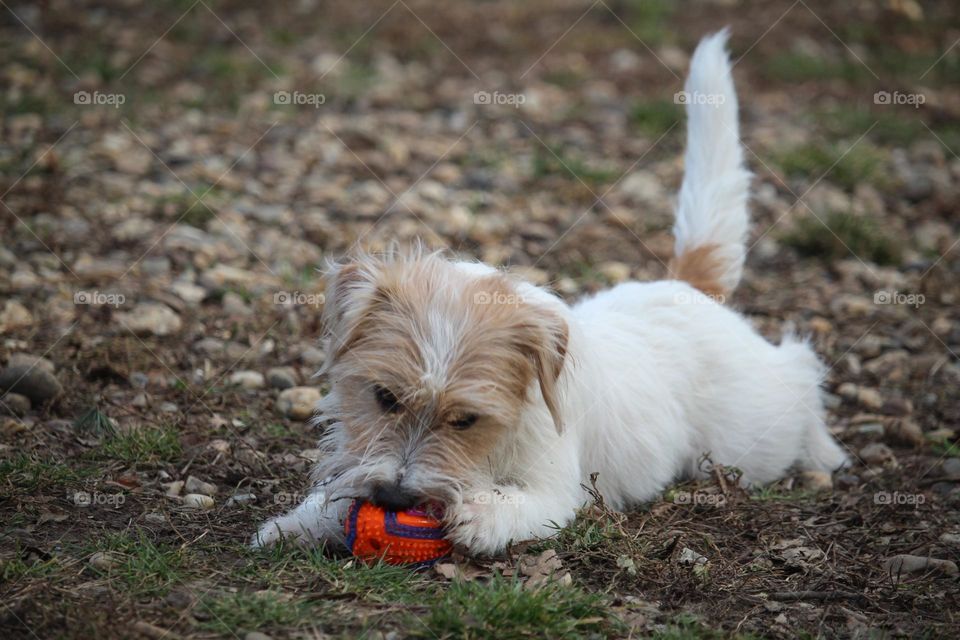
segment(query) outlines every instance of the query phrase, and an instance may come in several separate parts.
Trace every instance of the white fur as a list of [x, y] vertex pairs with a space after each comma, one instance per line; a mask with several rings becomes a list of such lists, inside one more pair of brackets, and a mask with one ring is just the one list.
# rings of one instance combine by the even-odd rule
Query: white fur
[[[789, 337], [776, 347], [759, 336], [746, 319], [678, 280], [649, 283], [627, 282], [569, 307], [552, 294], [526, 283], [519, 286], [525, 301], [559, 313], [568, 326], [567, 353], [558, 383], [563, 430], [559, 435], [535, 383], [518, 424], [499, 444], [488, 468], [464, 480], [459, 500], [448, 506], [449, 538], [477, 554], [497, 552], [511, 541], [551, 535], [555, 527], [569, 523], [589, 497], [584, 488], [593, 472], [599, 473], [597, 486], [609, 505], [621, 509], [655, 498], [671, 481], [704, 473], [697, 464], [707, 454], [712, 462], [741, 468], [745, 483], [765, 483], [781, 477], [791, 465], [828, 472], [843, 465], [847, 458], [825, 427], [820, 385], [824, 369], [809, 346]], [[676, 228], [678, 253], [710, 242], [721, 246], [728, 268], [724, 282], [732, 287], [741, 278], [746, 230], [747, 177], [737, 136], [736, 101], [722, 33], [703, 39], [694, 56], [687, 91], [723, 95], [721, 108], [700, 104], [688, 106], [690, 132], [687, 153], [687, 174], [681, 191]], [[264, 524], [253, 544], [268, 544], [287, 534], [307, 541], [340, 539], [344, 500], [325, 501], [336, 489], [336, 482], [319, 484], [318, 493], [290, 513]], [[359, 474], [393, 476], [388, 454], [365, 464]], [[479, 278], [495, 271], [486, 265], [458, 262], [459, 279]]]
[[702, 39], [693, 56], [690, 73], [685, 85], [688, 140], [685, 155], [685, 175], [679, 194], [674, 228], [675, 252], [677, 256], [701, 246], [715, 243], [721, 247], [714, 255], [723, 261], [724, 272], [719, 282], [727, 292], [735, 289], [741, 277], [745, 256], [745, 241], [748, 229], [747, 201], [750, 173], [744, 168], [738, 130], [738, 103], [725, 46], [728, 34], [725, 30]]

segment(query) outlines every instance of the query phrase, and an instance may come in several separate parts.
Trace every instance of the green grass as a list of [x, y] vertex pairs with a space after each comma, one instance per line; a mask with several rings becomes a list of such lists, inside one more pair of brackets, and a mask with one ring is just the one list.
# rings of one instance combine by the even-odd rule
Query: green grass
[[74, 426], [78, 433], [91, 437], [115, 436], [117, 432], [114, 424], [107, 414], [103, 412], [97, 407], [91, 407], [79, 416], [74, 422]]
[[799, 489], [790, 491], [784, 491], [782, 486], [775, 485], [756, 487], [751, 493], [750, 499], [763, 502], [768, 501], [797, 501], [815, 497], [816, 493], [811, 491]]
[[935, 455], [946, 457], [960, 457], [960, 444], [951, 442], [936, 442], [932, 444], [931, 448]]
[[123, 461], [127, 464], [173, 460], [179, 457], [181, 453], [181, 447], [177, 430], [173, 426], [166, 425], [161, 427], [145, 427], [130, 431], [119, 433], [105, 441], [95, 452], [97, 457]]
[[47, 560], [38, 560], [35, 562], [29, 562], [20, 557], [16, 557], [5, 561], [0, 562], [0, 584], [7, 584], [16, 582], [23, 579], [43, 577], [51, 575], [57, 572], [62, 568], [56, 558], [52, 558]]
[[671, 133], [675, 131], [681, 131], [684, 118], [684, 111], [681, 105], [675, 103], [672, 99], [638, 102], [633, 105], [630, 112], [630, 120], [636, 128], [646, 134], [657, 138], [664, 134], [673, 127]]
[[819, 219], [812, 215], [800, 218], [792, 230], [782, 235], [779, 239], [786, 245], [792, 247], [803, 255], [828, 259], [841, 259], [850, 257], [851, 253], [862, 260], [884, 265], [899, 263], [901, 257], [899, 245], [870, 219], [843, 212], [831, 212], [825, 215], [819, 214]]
[[535, 553], [549, 548], [574, 552], [594, 551], [602, 549], [613, 540], [620, 537], [620, 532], [615, 524], [604, 518], [599, 518], [585, 514], [580, 514], [571, 524], [565, 527], [556, 527], [557, 534], [540, 542], [533, 548]]
[[84, 478], [94, 474], [93, 470], [70, 467], [61, 461], [37, 459], [27, 454], [20, 453], [11, 458], [0, 461], [0, 484], [11, 484], [24, 491], [33, 492], [59, 486], [78, 485]]
[[408, 631], [416, 637], [427, 638], [509, 639], [514, 638], [557, 638], [572, 639], [603, 636], [617, 630], [620, 624], [607, 607], [602, 596], [587, 593], [575, 587], [566, 587], [550, 584], [535, 590], [525, 589], [518, 581], [497, 576], [488, 584], [473, 582], [452, 583], [432, 606], [426, 616], [408, 624]]
[[619, 174], [613, 169], [597, 167], [587, 163], [579, 156], [568, 151], [562, 147], [552, 146], [548, 149], [538, 146], [534, 153], [532, 161], [532, 174], [535, 180], [551, 176], [557, 176], [573, 180], [581, 181], [591, 187], [611, 182], [617, 178]]
[[631, 32], [649, 46], [657, 45], [673, 39], [676, 29], [671, 28], [667, 23], [668, 19], [672, 16], [677, 5], [669, 0], [627, 0], [621, 18], [628, 26]]
[[109, 552], [116, 561], [115, 567], [94, 570], [119, 580], [136, 596], [153, 596], [165, 594], [170, 588], [183, 583], [186, 576], [184, 555], [181, 549], [156, 544], [141, 532], [134, 536], [127, 532], [108, 534], [96, 546], [96, 551]]
[[882, 167], [885, 157], [882, 151], [865, 141], [861, 141], [855, 145], [812, 143], [802, 145], [774, 154], [774, 160], [789, 176], [802, 176], [815, 181], [825, 174], [825, 179], [851, 191], [858, 183], [869, 183], [883, 187]]
[[769, 57], [763, 64], [763, 71], [770, 79], [792, 82], [798, 82], [820, 80], [839, 80], [853, 84], [866, 82], [875, 79], [868, 68], [855, 59], [840, 59], [820, 57], [798, 52], [787, 52]]
[[207, 612], [210, 617], [199, 624], [202, 628], [228, 636], [241, 635], [249, 631], [277, 627], [286, 628], [303, 626], [312, 619], [321, 618], [304, 600], [286, 596], [280, 593], [259, 592], [230, 594], [204, 599], [198, 606], [198, 610]]

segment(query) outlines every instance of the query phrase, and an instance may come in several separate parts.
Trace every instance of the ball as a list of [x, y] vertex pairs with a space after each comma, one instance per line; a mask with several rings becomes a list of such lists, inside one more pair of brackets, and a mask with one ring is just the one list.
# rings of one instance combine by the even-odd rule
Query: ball
[[393, 565], [409, 565], [428, 566], [448, 555], [452, 549], [452, 544], [444, 538], [443, 526], [439, 519], [431, 515], [428, 508], [420, 507], [399, 512], [386, 511], [370, 503], [356, 500], [350, 506], [344, 525], [347, 546], [355, 556], [366, 561], [381, 561]]

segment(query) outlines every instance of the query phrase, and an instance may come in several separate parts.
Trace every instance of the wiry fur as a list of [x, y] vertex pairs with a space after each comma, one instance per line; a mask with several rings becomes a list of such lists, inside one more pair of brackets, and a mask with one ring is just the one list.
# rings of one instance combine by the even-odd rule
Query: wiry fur
[[[391, 486], [419, 499], [444, 502], [449, 538], [475, 553], [497, 552], [512, 540], [548, 535], [556, 524], [566, 524], [588, 497], [583, 488], [592, 473], [599, 473], [597, 486], [609, 505], [620, 509], [652, 498], [676, 478], [704, 473], [698, 463], [706, 453], [713, 462], [740, 467], [745, 482], [763, 483], [778, 479], [794, 462], [807, 469], [831, 470], [845, 463], [845, 456], [824, 425], [820, 383], [823, 368], [807, 344], [788, 338], [775, 347], [758, 335], [747, 320], [700, 292], [728, 292], [741, 277], [746, 227], [747, 180], [736, 135], [736, 103], [724, 47], [724, 33], [705, 39], [695, 54], [687, 91], [722, 92], [726, 100], [718, 113], [691, 108], [687, 171], [677, 212], [677, 275], [688, 280], [622, 284], [569, 308], [554, 295], [481, 264], [453, 261], [420, 251], [361, 257], [334, 270], [328, 281], [324, 318], [329, 359], [324, 369], [332, 388], [318, 408], [318, 421], [326, 425], [322, 445], [329, 453], [316, 469], [314, 494], [295, 510], [263, 525], [253, 542], [260, 545], [291, 535], [308, 543], [340, 539], [344, 507], [351, 498], [376, 499], [376, 487]], [[385, 410], [376, 389], [388, 389], [396, 396], [397, 409]], [[454, 427], [468, 414], [478, 418], [464, 431]]]

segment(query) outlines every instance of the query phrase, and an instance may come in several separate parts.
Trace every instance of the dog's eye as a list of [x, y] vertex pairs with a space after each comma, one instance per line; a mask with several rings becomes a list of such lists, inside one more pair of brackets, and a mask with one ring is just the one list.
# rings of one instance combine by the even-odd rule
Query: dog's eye
[[465, 414], [449, 422], [451, 426], [457, 430], [465, 430], [471, 428], [477, 421], [479, 417], [475, 414]]
[[383, 411], [389, 413], [396, 413], [402, 408], [397, 398], [391, 391], [377, 384], [374, 388], [375, 398]]

